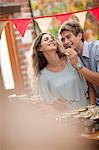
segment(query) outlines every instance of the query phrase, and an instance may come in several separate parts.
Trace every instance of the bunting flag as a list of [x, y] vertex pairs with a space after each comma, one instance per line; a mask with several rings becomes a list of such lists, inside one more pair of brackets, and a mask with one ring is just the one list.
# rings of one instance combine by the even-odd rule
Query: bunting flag
[[88, 12], [92, 13], [96, 18], [98, 21], [99, 19], [99, 8], [95, 8], [97, 9], [88, 10]]
[[42, 32], [37, 22], [34, 20], [34, 26], [36, 33], [36, 35], [38, 35]]
[[84, 22], [86, 17], [86, 13], [89, 12], [93, 14], [96, 18], [98, 21], [99, 19], [99, 8], [93, 8], [93, 9], [78, 11], [79, 12], [75, 12], [64, 14], [62, 14], [50, 16], [44, 16], [36, 17], [21, 19], [4, 20], [1, 20], [0, 23], [0, 35], [1, 37], [1, 33], [3, 29], [7, 23], [7, 22], [11, 22], [12, 21], [15, 25], [17, 29], [20, 33], [23, 38], [24, 35], [28, 25], [31, 21], [32, 20], [34, 20], [35, 25], [36, 23], [35, 27], [37, 27], [38, 33], [42, 31], [42, 32], [46, 32], [47, 31], [50, 24], [53, 18], [58, 20], [62, 23], [61, 24], [63, 23], [70, 18], [73, 14], [78, 17], [79, 20], [81, 25], [82, 25], [82, 27], [84, 26]]
[[79, 19], [79, 22], [82, 27], [83, 28], [84, 28], [85, 18], [86, 20], [86, 15], [87, 11], [82, 12], [77, 13], [73, 14]]
[[11, 21], [13, 21], [17, 29], [20, 33], [22, 36], [23, 37], [25, 33], [26, 29], [28, 25], [31, 21], [31, 19], [14, 19]]
[[67, 20], [69, 19], [72, 14], [64, 14], [62, 15], [56, 15], [55, 18], [59, 20], [61, 23], [61, 24]]
[[53, 17], [49, 17], [47, 18], [43, 18], [35, 19], [35, 20], [38, 24], [42, 32], [46, 32], [47, 31], [49, 26], [51, 22]]
[[0, 38], [1, 40], [1, 35], [4, 28], [8, 22], [9, 21], [1, 21], [0, 24]]

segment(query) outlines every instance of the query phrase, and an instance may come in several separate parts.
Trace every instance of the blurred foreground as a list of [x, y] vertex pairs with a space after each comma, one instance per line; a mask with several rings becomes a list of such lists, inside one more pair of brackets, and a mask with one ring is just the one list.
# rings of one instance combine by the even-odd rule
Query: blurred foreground
[[43, 105], [40, 103], [36, 103], [32, 101], [27, 101], [23, 99], [21, 100], [13, 100], [6, 98], [4, 99], [0, 99], [0, 147], [1, 145], [0, 150], [98, 150], [98, 144], [96, 144], [96, 141], [92, 141], [85, 138], [81, 137], [81, 133], [82, 131], [78, 123], [74, 122], [74, 120], [61, 120], [56, 118], [56, 116], [57, 112], [50, 106]]

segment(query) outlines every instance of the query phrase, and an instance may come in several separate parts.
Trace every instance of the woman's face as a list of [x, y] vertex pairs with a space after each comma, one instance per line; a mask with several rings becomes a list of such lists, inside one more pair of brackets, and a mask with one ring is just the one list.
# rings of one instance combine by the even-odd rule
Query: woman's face
[[44, 51], [42, 52], [47, 51], [57, 51], [57, 43], [54, 39], [50, 34], [45, 34], [42, 36], [41, 43], [40, 51]]

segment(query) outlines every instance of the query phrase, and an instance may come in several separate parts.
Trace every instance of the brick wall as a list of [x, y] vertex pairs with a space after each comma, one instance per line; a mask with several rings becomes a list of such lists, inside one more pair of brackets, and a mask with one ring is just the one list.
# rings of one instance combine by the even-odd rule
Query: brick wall
[[[33, 27], [33, 22], [29, 24], [27, 28], [26, 32], [24, 36], [24, 38], [22, 38], [20, 34], [14, 26], [15, 32], [16, 42], [19, 54], [20, 62], [21, 69], [22, 71], [22, 75], [24, 83], [24, 85], [27, 92], [29, 89], [28, 83], [27, 68], [27, 62], [26, 55], [27, 53], [30, 49], [32, 43], [31, 43], [33, 40], [35, 36], [34, 25]], [[26, 18], [31, 17], [31, 14], [29, 5], [29, 1], [27, 0], [14, 0], [15, 2], [20, 4], [21, 6], [21, 11], [18, 15], [18, 13], [13, 15], [15, 16], [13, 17], [17, 18], [19, 17], [20, 18]]]
[[93, 0], [94, 3], [94, 7], [99, 7], [99, 0]]
[[[22, 37], [21, 37], [19, 32], [15, 29], [15, 34], [17, 42], [17, 46], [19, 54], [20, 61], [20, 65], [21, 67], [23, 79], [25, 87], [26, 90], [30, 89], [28, 87], [28, 83], [27, 68], [27, 62], [26, 55], [27, 53], [30, 49], [32, 43], [31, 43], [33, 40], [35, 36], [34, 25], [33, 27], [33, 22], [29, 24], [27, 28], [26, 32], [23, 39]], [[31, 14], [29, 5], [29, 1], [27, 0], [15, 0], [15, 1], [20, 3], [21, 7], [21, 11], [20, 15], [16, 14], [14, 14], [14, 17], [18, 17], [20, 16], [22, 18], [26, 18], [31, 17]]]

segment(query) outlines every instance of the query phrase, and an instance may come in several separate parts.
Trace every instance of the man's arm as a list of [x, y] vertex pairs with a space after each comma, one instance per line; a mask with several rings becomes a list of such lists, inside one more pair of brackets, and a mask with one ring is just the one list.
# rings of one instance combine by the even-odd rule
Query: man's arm
[[[83, 66], [82, 68], [77, 71], [83, 76], [91, 83], [97, 85], [95, 86], [99, 86], [99, 72], [94, 72], [88, 69], [87, 67]], [[77, 52], [73, 49], [72, 48], [68, 48], [65, 53], [67, 54], [65, 55], [68, 55], [70, 59], [71, 64], [75, 69], [77, 66], [78, 60], [78, 56]]]
[[96, 84], [94, 85], [99, 86], [99, 72], [94, 72], [90, 70], [86, 67], [83, 66], [79, 71], [79, 73], [83, 76], [90, 82], [93, 84]]
[[93, 86], [90, 82], [87, 81], [88, 87], [88, 93], [90, 102], [93, 106], [93, 104], [96, 105], [96, 96]]

